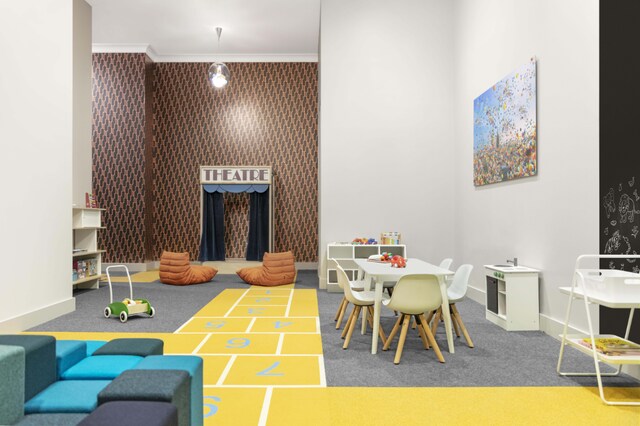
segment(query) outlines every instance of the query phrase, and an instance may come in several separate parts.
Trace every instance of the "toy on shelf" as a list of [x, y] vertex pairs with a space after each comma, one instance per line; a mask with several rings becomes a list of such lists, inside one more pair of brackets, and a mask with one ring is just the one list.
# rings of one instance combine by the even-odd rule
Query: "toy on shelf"
[[394, 255], [391, 259], [391, 267], [404, 268], [406, 267], [406, 259], [399, 255]]
[[374, 238], [359, 238], [359, 237], [353, 239], [352, 244], [357, 245], [367, 245], [378, 244], [377, 240]]
[[[148, 314], [152, 318], [155, 314], [155, 310], [151, 305], [149, 301], [145, 299], [134, 299], [133, 295], [131, 278], [128, 269], [125, 265], [110, 265], [106, 270], [110, 294], [110, 303], [104, 310], [104, 315], [107, 319], [112, 315], [119, 317], [121, 322], [126, 322], [129, 316], [142, 313]], [[124, 268], [126, 272], [130, 289], [130, 297], [125, 299], [121, 302], [113, 302], [113, 293], [110, 272], [111, 268]]]

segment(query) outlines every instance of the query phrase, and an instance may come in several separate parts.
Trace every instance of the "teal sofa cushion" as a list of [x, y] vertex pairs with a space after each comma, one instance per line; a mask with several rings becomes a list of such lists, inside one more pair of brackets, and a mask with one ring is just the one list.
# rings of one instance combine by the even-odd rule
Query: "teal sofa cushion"
[[91, 356], [85, 358], [64, 372], [61, 376], [62, 380], [111, 380], [115, 378], [124, 371], [135, 367], [143, 358], [138, 356], [122, 355], [105, 355], [103, 356]]
[[188, 372], [191, 378], [191, 426], [203, 426], [203, 362], [201, 357], [188, 355], [183, 356], [179, 355], [164, 355], [162, 356], [149, 356], [143, 359], [133, 370], [184, 370]]
[[87, 350], [85, 341], [76, 340], [56, 340], [56, 354], [57, 372], [59, 377], [68, 369], [82, 360], [86, 357]]
[[56, 365], [55, 338], [51, 336], [33, 335], [0, 335], [0, 345], [10, 345], [23, 347], [25, 351], [25, 401], [30, 399], [48, 386], [56, 381], [57, 377]]
[[21, 346], [16, 346], [0, 345], [0, 425], [7, 425], [16, 423], [22, 418], [24, 410], [25, 374], [25, 349]]
[[25, 403], [25, 414], [42, 413], [89, 413], [97, 407], [97, 395], [111, 382], [107, 380], [62, 380], [56, 382], [35, 396]]

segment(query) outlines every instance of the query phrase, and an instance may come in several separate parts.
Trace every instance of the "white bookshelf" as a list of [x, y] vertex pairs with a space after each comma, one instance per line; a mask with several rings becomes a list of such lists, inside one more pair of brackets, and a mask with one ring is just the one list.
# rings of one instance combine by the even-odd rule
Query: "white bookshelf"
[[102, 212], [106, 209], [73, 207], [72, 225], [73, 235], [73, 250], [72, 257], [74, 266], [78, 262], [95, 263], [95, 271], [91, 271], [87, 269], [85, 276], [80, 276], [72, 277], [72, 285], [73, 287], [98, 289], [101, 275], [102, 259], [102, 254], [106, 251], [98, 248], [98, 231], [106, 228], [102, 226]]
[[[361, 245], [346, 243], [331, 243], [327, 245], [327, 259], [335, 259], [345, 271], [350, 280], [357, 278], [358, 269], [357, 265], [353, 259], [365, 259], [372, 255], [384, 253], [385, 252], [400, 256], [407, 257], [405, 244], [359, 244]], [[337, 281], [337, 270], [329, 266], [326, 271], [327, 283], [327, 290], [336, 292], [340, 291]]]

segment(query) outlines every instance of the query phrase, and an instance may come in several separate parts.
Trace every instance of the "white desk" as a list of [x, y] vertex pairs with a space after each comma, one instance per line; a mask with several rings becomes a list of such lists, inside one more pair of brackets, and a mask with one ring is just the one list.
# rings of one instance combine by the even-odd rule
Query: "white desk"
[[402, 276], [412, 274], [427, 274], [436, 275], [440, 284], [442, 297], [442, 308], [447, 336], [447, 340], [450, 353], [454, 353], [453, 337], [451, 330], [451, 320], [447, 292], [447, 285], [444, 278], [449, 275], [453, 275], [454, 272], [439, 267], [417, 259], [408, 259], [407, 264], [405, 268], [392, 268], [390, 263], [386, 263], [370, 262], [365, 259], [354, 259], [355, 263], [367, 274], [372, 277], [375, 283], [375, 296], [372, 338], [372, 354], [377, 354], [378, 333], [380, 322], [381, 305], [383, 285], [384, 281], [398, 281]]

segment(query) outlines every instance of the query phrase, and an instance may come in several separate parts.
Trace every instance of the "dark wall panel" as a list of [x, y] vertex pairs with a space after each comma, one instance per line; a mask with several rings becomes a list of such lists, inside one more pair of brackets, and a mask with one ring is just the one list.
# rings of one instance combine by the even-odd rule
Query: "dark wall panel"
[[[640, 115], [640, 59], [637, 53], [640, 39], [640, 3], [636, 0], [600, 0], [600, 7], [600, 234], [600, 252], [606, 254], [640, 254], [640, 141], [638, 130]], [[600, 332], [623, 335], [627, 322], [628, 312], [600, 307]], [[601, 266], [640, 272], [640, 261], [618, 259], [604, 262]], [[636, 318], [632, 328], [631, 340], [640, 341], [640, 318]]]

